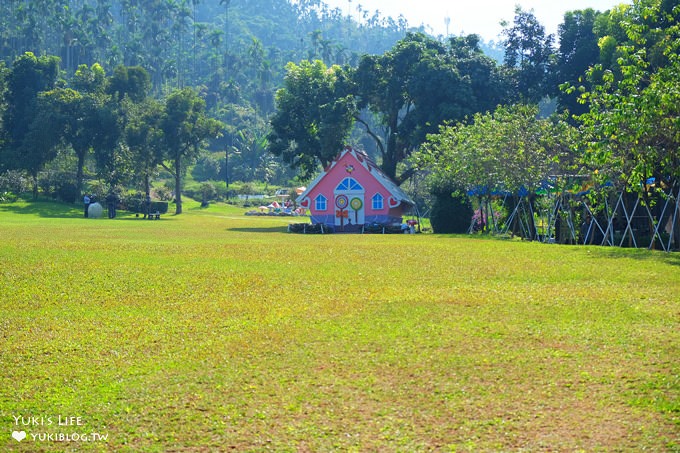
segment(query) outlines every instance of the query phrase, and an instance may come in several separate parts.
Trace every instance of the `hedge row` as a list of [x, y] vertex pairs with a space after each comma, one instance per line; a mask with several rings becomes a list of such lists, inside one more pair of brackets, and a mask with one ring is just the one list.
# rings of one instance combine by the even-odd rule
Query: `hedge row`
[[[146, 204], [143, 199], [135, 198], [130, 198], [125, 201], [126, 210], [133, 213], [146, 214]], [[153, 213], [157, 212], [161, 214], [166, 214], [168, 211], [168, 201], [151, 201], [149, 212]]]

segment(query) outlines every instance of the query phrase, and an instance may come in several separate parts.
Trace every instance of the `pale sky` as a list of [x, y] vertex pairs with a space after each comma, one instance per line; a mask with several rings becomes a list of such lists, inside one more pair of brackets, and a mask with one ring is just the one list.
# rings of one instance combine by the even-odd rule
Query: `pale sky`
[[383, 17], [391, 16], [396, 19], [402, 14], [411, 26], [425, 25], [428, 32], [434, 35], [446, 35], [447, 30], [445, 18], [450, 18], [448, 29], [449, 34], [456, 35], [477, 33], [486, 41], [492, 40], [498, 42], [501, 29], [500, 22], [505, 19], [510, 25], [513, 21], [515, 5], [519, 4], [525, 10], [532, 10], [539, 21], [546, 29], [547, 33], [557, 34], [557, 27], [563, 20], [564, 12], [569, 11], [590, 8], [601, 11], [606, 11], [619, 4], [631, 4], [633, 0], [322, 0], [332, 8], [340, 8], [345, 16], [350, 10], [353, 16], [357, 17], [357, 6], [361, 4], [362, 10], [369, 10], [369, 18], [377, 9]]

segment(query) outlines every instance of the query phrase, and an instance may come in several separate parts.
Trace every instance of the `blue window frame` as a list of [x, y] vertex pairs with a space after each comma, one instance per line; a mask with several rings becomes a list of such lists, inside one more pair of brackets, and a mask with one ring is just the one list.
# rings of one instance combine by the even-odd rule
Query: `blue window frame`
[[364, 191], [363, 187], [353, 178], [349, 177], [345, 177], [336, 188], [336, 191]]
[[327, 210], [327, 198], [321, 194], [319, 194], [315, 199], [315, 209], [318, 211], [323, 211]]
[[372, 198], [372, 209], [375, 210], [383, 210], [384, 208], [384, 198], [381, 193], [376, 193]]

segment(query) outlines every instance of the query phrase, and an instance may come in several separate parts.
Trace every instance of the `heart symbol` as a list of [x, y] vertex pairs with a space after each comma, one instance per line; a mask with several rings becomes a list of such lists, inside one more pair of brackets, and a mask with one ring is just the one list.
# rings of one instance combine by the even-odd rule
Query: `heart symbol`
[[25, 431], [13, 431], [12, 433], [12, 437], [19, 442], [26, 438], [27, 435]]

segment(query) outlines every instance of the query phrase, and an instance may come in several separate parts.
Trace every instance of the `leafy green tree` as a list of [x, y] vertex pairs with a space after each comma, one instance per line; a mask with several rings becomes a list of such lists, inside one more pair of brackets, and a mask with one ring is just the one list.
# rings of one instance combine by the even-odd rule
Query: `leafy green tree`
[[600, 51], [599, 62], [605, 69], [609, 69], [619, 75], [618, 60], [622, 55], [617, 50], [619, 46], [628, 41], [628, 36], [622, 25], [627, 20], [627, 16], [630, 5], [621, 4], [604, 13], [597, 16], [594, 25], [594, 32], [598, 38], [598, 44]]
[[613, 182], [617, 187], [636, 192], [646, 200], [647, 188], [644, 182], [653, 177], [660, 183], [657, 187], [675, 187], [680, 181], [680, 137], [678, 133], [680, 96], [680, 60], [678, 56], [680, 49], [680, 9], [665, 1], [641, 0], [625, 11], [626, 20], [621, 23], [629, 40], [618, 46], [616, 52], [621, 55], [618, 61], [618, 71], [596, 67], [590, 72], [591, 77], [598, 72], [603, 74], [599, 83], [594, 83], [592, 90], [583, 94], [582, 99], [589, 104], [589, 111], [580, 117], [583, 127], [584, 162], [600, 182]]
[[355, 110], [354, 99], [346, 90], [347, 80], [346, 73], [338, 66], [327, 67], [320, 59], [313, 62], [304, 60], [298, 65], [289, 62], [283, 88], [278, 91], [276, 97], [277, 111], [271, 119], [272, 130], [268, 137], [270, 151], [275, 155], [282, 157], [284, 162], [300, 170], [303, 178], [311, 176], [317, 169], [319, 163], [323, 166], [327, 166], [342, 148], [353, 124], [353, 117]]
[[439, 125], [445, 122], [461, 121], [476, 112], [489, 110], [501, 103], [507, 93], [502, 75], [493, 61], [483, 55], [479, 47], [479, 38], [474, 35], [449, 40], [448, 46], [422, 34], [409, 34], [394, 47], [382, 56], [363, 56], [353, 78], [357, 86], [358, 107], [372, 112], [385, 132], [381, 135], [370, 128], [368, 121], [358, 116], [358, 121], [364, 125], [368, 134], [374, 138], [381, 158], [381, 168], [389, 176], [401, 183], [411, 174], [409, 169], [397, 175], [397, 166], [409, 156], [425, 140], [426, 134], [436, 132]]
[[234, 158], [230, 164], [232, 167], [232, 174], [234, 178], [243, 181], [264, 180], [263, 176], [268, 173], [270, 161], [268, 158], [272, 156], [266, 152], [268, 144], [266, 131], [262, 128], [249, 128], [239, 130], [236, 135], [234, 142]]
[[57, 156], [58, 148], [60, 142], [61, 122], [57, 115], [52, 111], [53, 104], [46, 95], [46, 91], [38, 94], [36, 105], [36, 115], [30, 123], [22, 141], [21, 147], [14, 149], [21, 153], [21, 169], [25, 170], [30, 176], [33, 183], [33, 196], [36, 200], [38, 193], [38, 177], [39, 173], [44, 167], [48, 163]]
[[149, 196], [151, 191], [151, 179], [157, 168], [163, 161], [163, 137], [161, 127], [161, 121], [163, 114], [163, 107], [161, 103], [152, 99], [148, 99], [143, 102], [133, 102], [129, 99], [123, 102], [123, 109], [128, 120], [123, 133], [125, 144], [129, 149], [133, 165], [133, 173], [142, 180], [144, 193]]
[[133, 102], [143, 102], [148, 95], [151, 87], [151, 82], [149, 74], [145, 69], [139, 66], [127, 67], [119, 64], [114, 70], [113, 74], [108, 82], [107, 91], [110, 95], [114, 96], [120, 101], [127, 95]]
[[[82, 64], [74, 74], [73, 85], [79, 89], [67, 88], [56, 88], [44, 93], [45, 103], [49, 104], [53, 117], [58, 119], [61, 123], [60, 137], [66, 145], [70, 146], [77, 158], [76, 181], [76, 190], [80, 193], [83, 187], [85, 163], [89, 155], [95, 150], [97, 161], [104, 172], [112, 175], [113, 169], [106, 162], [116, 160], [112, 157], [118, 141], [121, 129], [116, 107], [111, 103], [110, 97], [105, 94], [106, 76], [100, 65], [95, 64], [90, 67]], [[107, 165], [109, 170], [103, 170]]]
[[367, 109], [377, 117], [377, 121], [384, 129], [384, 135], [370, 129], [368, 122], [359, 117], [359, 122], [366, 127], [366, 132], [374, 139], [381, 158], [381, 169], [392, 178], [397, 178], [397, 164], [409, 155], [412, 149], [403, 119], [416, 107], [408, 89], [426, 83], [424, 79], [417, 79], [415, 68], [435, 71], [439, 70], [439, 65], [429, 66], [425, 63], [421, 65], [424, 60], [442, 53], [442, 44], [419, 34], [409, 35], [392, 49], [383, 55], [367, 55], [362, 58], [353, 76], [357, 86], [358, 108]]
[[34, 196], [37, 196], [37, 174], [46, 163], [55, 156], [53, 135], [46, 135], [46, 131], [54, 132], [51, 122], [46, 122], [42, 128], [38, 120], [45, 120], [45, 103], [38, 100], [40, 93], [53, 88], [56, 84], [60, 60], [56, 57], [37, 57], [31, 53], [26, 53], [16, 59], [6, 76], [6, 106], [3, 113], [3, 145], [0, 149], [0, 167], [7, 169], [16, 169], [25, 170], [33, 177]]
[[93, 112], [97, 125], [94, 130], [96, 139], [93, 149], [98, 176], [105, 181], [111, 190], [126, 180], [133, 172], [134, 163], [132, 155], [129, 151], [129, 147], [123, 145], [121, 141], [124, 136], [124, 119], [120, 105], [108, 96], [100, 99], [101, 103], [97, 104]]
[[512, 26], [506, 23], [503, 32], [504, 36], [505, 54], [504, 63], [510, 72], [516, 85], [516, 89], [521, 99], [527, 102], [536, 103], [550, 91], [547, 85], [547, 77], [553, 51], [553, 36], [545, 34], [545, 29], [536, 18], [532, 11], [525, 11], [518, 5], [515, 10], [515, 16]]
[[414, 106], [404, 117], [399, 134], [409, 137], [409, 147], [415, 149], [426, 140], [427, 134], [436, 133], [440, 124], [448, 122], [461, 122], [478, 112], [491, 111], [508, 96], [509, 87], [496, 62], [484, 55], [479, 45], [481, 39], [476, 35], [449, 38], [447, 46], [438, 49], [435, 54], [425, 56], [414, 66], [412, 79], [407, 86], [408, 96], [412, 101]]
[[414, 158], [417, 167], [429, 171], [432, 187], [456, 187], [458, 197], [471, 189], [480, 197], [480, 205], [484, 204], [494, 191], [508, 191], [516, 195], [525, 190], [531, 199], [534, 193], [549, 176], [565, 172], [571, 162], [569, 156], [573, 153], [575, 130], [563, 122], [537, 118], [538, 112], [537, 106], [516, 105], [511, 107], [499, 107], [493, 113], [475, 114], [473, 123], [467, 125], [443, 126], [438, 134], [431, 135]]
[[207, 116], [205, 110], [205, 101], [199, 97], [195, 91], [187, 88], [173, 91], [165, 101], [163, 112], [160, 122], [160, 129], [163, 134], [163, 143], [166, 149], [165, 161], [160, 165], [173, 175], [175, 182], [175, 192], [176, 214], [182, 214], [182, 180], [185, 170], [185, 163], [197, 156], [205, 142], [209, 139], [218, 137], [223, 128], [223, 124]]
[[304, 168], [307, 175], [313, 171], [317, 161], [326, 166], [343, 146], [353, 122], [359, 123], [374, 143], [379, 156], [382, 170], [400, 184], [412, 174], [412, 169], [404, 169], [398, 175], [398, 166], [424, 141], [427, 134], [436, 131], [439, 124], [449, 121], [460, 121], [478, 111], [491, 109], [505, 97], [507, 92], [502, 74], [494, 61], [484, 56], [479, 47], [479, 38], [474, 35], [450, 40], [447, 45], [421, 34], [410, 34], [384, 55], [365, 55], [356, 69], [333, 67], [329, 69], [320, 61], [313, 63], [303, 62], [300, 66], [290, 65], [285, 88], [278, 93], [277, 100], [278, 111], [272, 120], [273, 131], [269, 140], [272, 153], [283, 156], [285, 162]]
[[[589, 86], [585, 76], [587, 70], [600, 62], [600, 49], [598, 45], [598, 38], [594, 30], [595, 22], [600, 14], [592, 9], [573, 11], [565, 13], [563, 22], [558, 26], [559, 44], [556, 62], [552, 70], [553, 84], [554, 88], [564, 83], [570, 86], [578, 86], [585, 90]], [[578, 93], [568, 93], [563, 90], [557, 92], [559, 106], [561, 110], [566, 110], [575, 115], [585, 113], [587, 106], [578, 102]]]
[[75, 90], [85, 93], [100, 95], [104, 93], [106, 81], [106, 74], [101, 64], [95, 63], [90, 67], [84, 64], [79, 66], [75, 72], [70, 82], [71, 87]]
[[6, 99], [7, 91], [7, 81], [9, 74], [9, 69], [5, 66], [4, 62], [0, 62], [0, 171], [2, 168], [2, 150], [4, 146], [4, 142], [6, 138], [4, 131], [4, 125], [5, 113], [7, 109], [7, 103]]

